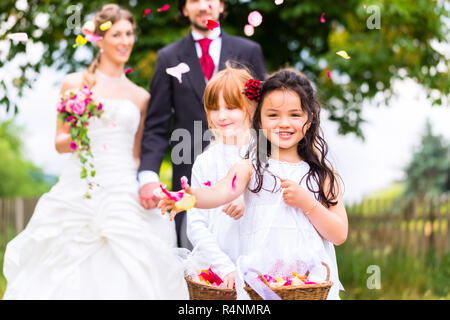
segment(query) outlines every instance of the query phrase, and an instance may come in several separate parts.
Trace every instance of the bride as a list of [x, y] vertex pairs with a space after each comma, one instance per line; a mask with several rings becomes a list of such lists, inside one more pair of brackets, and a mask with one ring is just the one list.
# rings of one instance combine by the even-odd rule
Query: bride
[[[62, 85], [61, 93], [87, 85], [92, 88], [95, 99], [103, 104], [104, 112], [101, 118], [91, 118], [89, 133], [96, 172], [95, 181], [99, 186], [90, 191], [91, 199], [85, 198], [86, 184], [80, 177], [80, 163], [70, 146], [69, 126], [58, 122], [55, 145], [59, 153], [73, 152], [67, 165], [55, 186], [39, 200], [34, 213], [25, 230], [9, 243], [5, 252], [4, 269], [7, 285], [4, 299], [189, 299], [182, 264], [175, 254], [176, 237], [174, 225], [159, 214], [158, 208], [146, 212], [138, 202], [138, 183], [136, 179], [144, 121], [150, 96], [147, 91], [128, 80], [124, 73], [124, 65], [128, 61], [134, 42], [135, 21], [131, 13], [113, 4], [104, 6], [94, 17], [95, 33], [104, 37], [96, 42], [101, 51], [86, 71], [67, 75]], [[98, 27], [109, 20], [113, 25], [105, 32]]]

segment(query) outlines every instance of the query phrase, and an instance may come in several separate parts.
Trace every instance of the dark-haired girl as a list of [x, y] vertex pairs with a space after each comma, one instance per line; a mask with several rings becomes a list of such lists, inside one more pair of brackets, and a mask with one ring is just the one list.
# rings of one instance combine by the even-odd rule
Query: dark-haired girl
[[[339, 281], [335, 254], [333, 244], [340, 245], [347, 239], [348, 223], [338, 176], [327, 160], [327, 145], [321, 134], [320, 123], [320, 106], [310, 82], [305, 76], [294, 70], [285, 69], [277, 72], [267, 79], [263, 84], [253, 122], [256, 138], [251, 146], [249, 156], [232, 167], [226, 177], [213, 186], [195, 189], [188, 188], [184, 190], [195, 196], [197, 208], [213, 208], [229, 202], [244, 194], [246, 209], [244, 216], [240, 221], [240, 255], [247, 256], [264, 247], [264, 256], [278, 255], [285, 257], [294, 256], [303, 248], [311, 249], [315, 256], [330, 267], [330, 280], [334, 283], [327, 299], [339, 299], [338, 291], [342, 288]], [[173, 206], [173, 201], [165, 199], [158, 204], [163, 213], [171, 208], [171, 219], [178, 213]]]

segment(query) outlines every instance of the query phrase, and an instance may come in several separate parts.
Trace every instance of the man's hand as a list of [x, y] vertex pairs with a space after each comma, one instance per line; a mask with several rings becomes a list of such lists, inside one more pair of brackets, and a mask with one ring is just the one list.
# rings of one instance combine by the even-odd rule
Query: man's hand
[[235, 287], [235, 271], [232, 272], [226, 275], [223, 279], [223, 284], [222, 282], [219, 286], [219, 288], [232, 289]]
[[143, 208], [147, 209], [147, 210], [151, 209], [156, 208], [157, 204], [158, 204], [159, 200], [154, 194], [154, 190], [158, 188], [159, 188], [159, 182], [152, 182], [144, 185], [140, 188], [139, 193], [139, 202]]
[[230, 217], [236, 220], [237, 220], [243, 216], [245, 209], [245, 204], [242, 195], [238, 197], [238, 198], [231, 202], [225, 205], [222, 210], [224, 212]]

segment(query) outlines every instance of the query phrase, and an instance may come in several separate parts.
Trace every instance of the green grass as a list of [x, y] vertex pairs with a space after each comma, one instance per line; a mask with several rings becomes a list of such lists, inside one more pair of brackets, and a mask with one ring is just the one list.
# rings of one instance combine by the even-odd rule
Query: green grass
[[[346, 291], [341, 292], [341, 298], [347, 300], [359, 299], [372, 300], [398, 299], [402, 300], [417, 299], [450, 299], [450, 254], [447, 253], [439, 259], [430, 255], [422, 259], [396, 249], [372, 250], [361, 248], [357, 244], [348, 242], [336, 248], [336, 252], [340, 279]], [[379, 266], [381, 289], [368, 289], [367, 280], [374, 274], [367, 269], [372, 265]]]

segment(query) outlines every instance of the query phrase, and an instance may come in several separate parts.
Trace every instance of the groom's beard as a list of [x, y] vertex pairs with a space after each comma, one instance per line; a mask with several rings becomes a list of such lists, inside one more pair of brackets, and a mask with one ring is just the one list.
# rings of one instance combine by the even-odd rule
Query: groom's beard
[[201, 26], [195, 23], [191, 23], [191, 26], [195, 28], [196, 29], [203, 31], [209, 31], [209, 29], [205, 26], [206, 27], [202, 26]]

